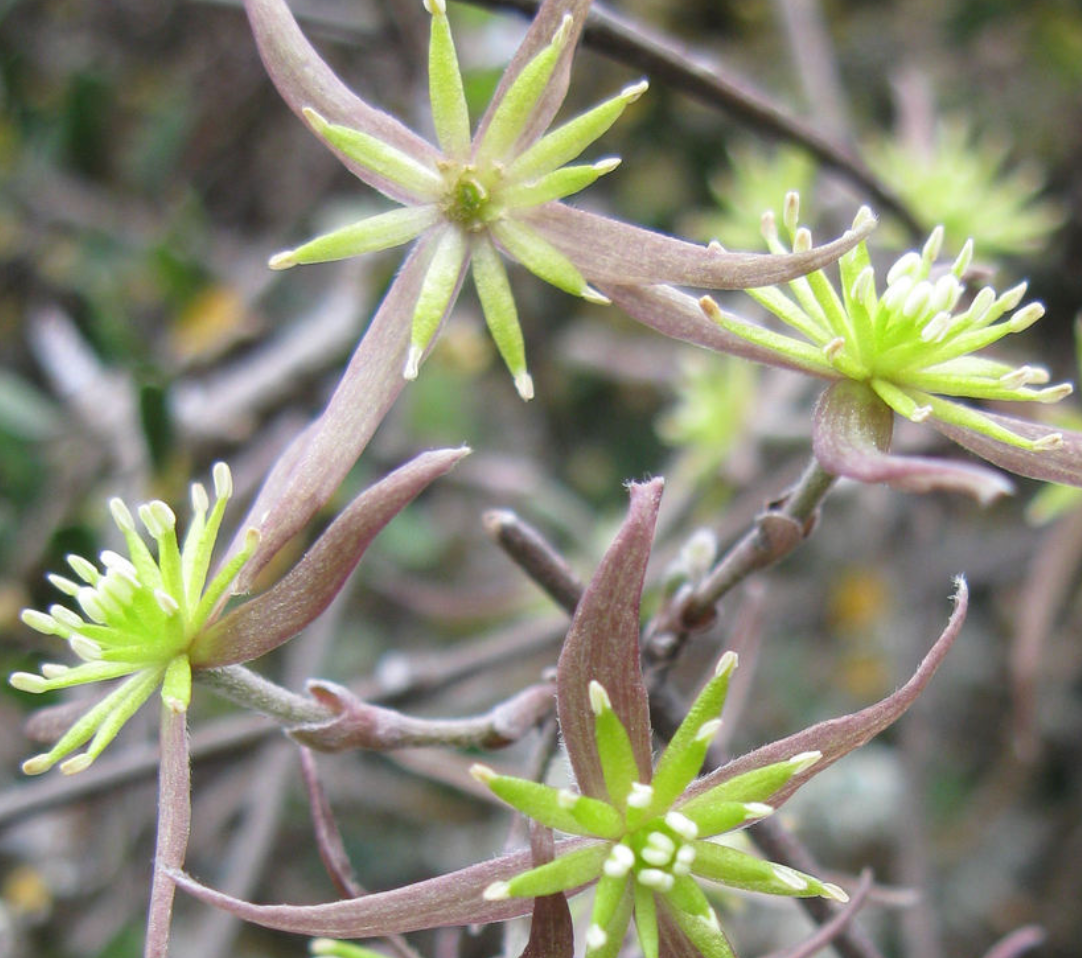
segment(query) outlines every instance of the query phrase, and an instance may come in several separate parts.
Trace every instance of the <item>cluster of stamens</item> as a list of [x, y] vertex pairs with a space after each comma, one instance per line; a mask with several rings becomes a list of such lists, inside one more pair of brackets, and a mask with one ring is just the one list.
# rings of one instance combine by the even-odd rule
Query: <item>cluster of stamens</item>
[[22, 692], [39, 693], [128, 676], [127, 680], [76, 721], [49, 752], [30, 759], [22, 766], [29, 775], [43, 772], [91, 738], [87, 751], [62, 763], [61, 770], [70, 774], [88, 766], [160, 683], [164, 702], [176, 712], [186, 710], [192, 689], [188, 648], [217, 610], [230, 585], [258, 544], [258, 532], [250, 529], [243, 547], [204, 588], [215, 542], [232, 488], [231, 474], [226, 463], [216, 463], [213, 472], [216, 500], [212, 509], [205, 488], [197, 482], [191, 486], [192, 517], [182, 549], [177, 539], [175, 514], [166, 503], [156, 500], [140, 505], [138, 519], [156, 544], [156, 559], [137, 530], [135, 517], [121, 499], [113, 498], [108, 505], [114, 521], [127, 542], [128, 558], [106, 549], [100, 555], [101, 568], [80, 555], [66, 557], [75, 579], [50, 573], [49, 582], [77, 604], [82, 614], [57, 602], [46, 611], [23, 609], [21, 620], [37, 632], [63, 638], [82, 663], [73, 667], [55, 663], [44, 663], [39, 674], [16, 671], [8, 681]]

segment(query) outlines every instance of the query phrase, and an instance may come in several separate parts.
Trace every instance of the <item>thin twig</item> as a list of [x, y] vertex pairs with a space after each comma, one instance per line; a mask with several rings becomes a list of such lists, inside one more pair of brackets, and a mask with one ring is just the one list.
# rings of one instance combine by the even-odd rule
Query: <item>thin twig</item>
[[1030, 925], [1017, 929], [998, 942], [985, 954], [984, 958], [1016, 958], [1026, 952], [1042, 944], [1047, 936], [1044, 929], [1036, 925]]
[[486, 512], [482, 520], [486, 531], [514, 562], [566, 612], [573, 613], [585, 586], [563, 557], [533, 527], [522, 520], [511, 510], [502, 509]]
[[835, 481], [813, 458], [795, 487], [780, 503], [773, 504], [758, 516], [752, 528], [732, 547], [697, 585], [678, 591], [647, 627], [643, 651], [652, 668], [664, 670], [678, 655], [688, 634], [714, 622], [717, 604], [730, 590], [754, 572], [774, 563], [797, 547], [813, 529], [816, 511]]
[[[585, 45], [617, 61], [637, 69], [707, 105], [725, 110], [761, 131], [799, 144], [826, 166], [835, 170], [865, 190], [881, 210], [892, 212], [916, 238], [925, 235], [926, 230], [900, 198], [874, 175], [859, 157], [815, 128], [794, 117], [744, 82], [724, 76], [717, 65], [707, 65], [683, 48], [637, 22], [595, 3], [591, 8], [583, 34]], [[468, 0], [475, 5], [487, 8], [511, 8], [533, 16], [539, 5], [539, 0]]]
[[[770, 860], [812, 874], [818, 874], [821, 870], [808, 848], [774, 818], [760, 820], [746, 832], [756, 845]], [[847, 925], [833, 937], [832, 944], [841, 958], [883, 958], [881, 953], [861, 929], [852, 925]], [[836, 909], [825, 898], [798, 898], [799, 903], [814, 921], [821, 926], [829, 924], [837, 915]]]
[[849, 925], [865, 902], [872, 885], [872, 871], [866, 868], [861, 874], [858, 884], [845, 907], [837, 910], [833, 918], [821, 926], [809, 937], [794, 947], [772, 952], [760, 958], [810, 958], [822, 949], [833, 943], [835, 938]]

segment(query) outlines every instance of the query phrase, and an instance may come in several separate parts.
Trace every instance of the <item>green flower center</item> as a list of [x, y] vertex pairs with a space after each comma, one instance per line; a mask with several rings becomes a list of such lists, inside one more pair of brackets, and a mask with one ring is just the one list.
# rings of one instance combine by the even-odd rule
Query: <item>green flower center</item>
[[694, 823], [679, 813], [671, 812], [663, 818], [656, 818], [630, 833], [619, 843], [614, 845], [603, 867], [605, 875], [619, 878], [633, 871], [637, 883], [661, 892], [670, 891], [677, 876], [689, 875], [696, 852], [692, 843], [697, 836], [698, 830]]
[[498, 207], [494, 199], [494, 187], [498, 178], [495, 170], [480, 170], [472, 163], [449, 169], [446, 174], [448, 188], [441, 201], [440, 208], [446, 218], [469, 232], [479, 232], [485, 230], [497, 214]]

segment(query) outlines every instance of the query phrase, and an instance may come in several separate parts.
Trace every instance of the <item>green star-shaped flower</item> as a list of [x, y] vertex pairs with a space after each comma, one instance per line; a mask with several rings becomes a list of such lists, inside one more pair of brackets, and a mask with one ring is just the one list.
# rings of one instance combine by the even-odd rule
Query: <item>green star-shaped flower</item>
[[501, 799], [543, 825], [570, 834], [596, 838], [600, 843], [580, 848], [505, 881], [493, 883], [484, 894], [489, 900], [550, 895], [598, 882], [587, 939], [587, 956], [609, 956], [618, 953], [632, 913], [645, 958], [659, 958], [658, 907], [659, 901], [701, 953], [709, 958], [732, 955], [714, 911], [694, 877], [744, 889], [786, 896], [821, 896], [844, 902], [848, 897], [840, 888], [784, 866], [765, 861], [709, 839], [772, 813], [773, 807], [762, 802], [820, 759], [820, 752], [806, 752], [732, 778], [690, 799], [683, 795], [700, 770], [710, 744], [721, 723], [720, 715], [737, 658], [731, 651], [723, 656], [655, 767], [650, 782], [639, 781], [638, 764], [626, 729], [602, 684], [593, 680], [588, 687], [594, 719], [594, 735], [607, 796], [590, 796], [500, 774], [478, 764], [471, 771]]
[[63, 605], [53, 604], [47, 613], [32, 608], [22, 611], [22, 621], [38, 632], [64, 638], [83, 664], [73, 667], [46, 663], [39, 674], [15, 672], [9, 682], [22, 691], [39, 693], [128, 676], [124, 682], [79, 718], [48, 752], [32, 757], [22, 764], [26, 774], [43, 773], [89, 740], [87, 751], [61, 762], [60, 770], [71, 775], [89, 766], [160, 684], [163, 702], [175, 712], [186, 712], [191, 696], [192, 675], [189, 651], [259, 542], [258, 533], [251, 529], [243, 546], [206, 585], [212, 552], [232, 488], [230, 469], [221, 461], [212, 469], [216, 500], [211, 509], [206, 489], [199, 482], [191, 485], [192, 516], [182, 548], [178, 543], [175, 514], [166, 503], [154, 500], [138, 508], [139, 519], [158, 547], [156, 559], [139, 533], [133, 515], [120, 498], [110, 500], [110, 512], [127, 543], [128, 559], [109, 549], [100, 553], [101, 568], [80, 555], [68, 555], [67, 560], [78, 581], [51, 573], [48, 578], [57, 589], [77, 601], [82, 615]]
[[[821, 270], [791, 282], [792, 298], [773, 286], [746, 292], [805, 340], [771, 332], [723, 312], [709, 296], [702, 301], [705, 312], [730, 333], [775, 352], [808, 371], [834, 380], [843, 378], [867, 385], [886, 405], [904, 417], [920, 423], [930, 418], [978, 432], [1004, 443], [1032, 451], [1062, 446], [1062, 435], [1051, 432], [1035, 439], [1020, 435], [978, 411], [944, 397], [1056, 403], [1072, 392], [1069, 382], [1036, 390], [1033, 386], [1049, 382], [1045, 368], [1029, 365], [1015, 366], [973, 354], [1010, 334], [1025, 330], [1045, 314], [1040, 302], [1018, 307], [1027, 289], [1023, 282], [999, 295], [990, 287], [983, 287], [963, 310], [958, 308], [965, 288], [962, 279], [972, 259], [973, 241], [968, 241], [950, 269], [933, 279], [932, 273], [943, 242], [943, 227], [936, 227], [921, 251], [905, 253], [887, 272], [887, 289], [879, 296], [866, 244], [862, 242], [840, 258], [841, 294]], [[792, 192], [787, 196], [784, 219], [795, 249], [811, 246], [811, 232], [798, 226], [799, 196]], [[764, 217], [763, 233], [772, 252], [784, 250], [771, 214]], [[857, 219], [872, 215], [863, 209]]]
[[440, 153], [412, 155], [373, 134], [330, 122], [310, 108], [302, 110], [314, 132], [358, 166], [376, 175], [403, 207], [362, 220], [270, 258], [272, 269], [335, 260], [405, 244], [426, 232], [433, 238], [431, 251], [412, 314], [411, 341], [404, 376], [415, 378], [422, 358], [456, 292], [464, 268], [468, 262], [488, 327], [523, 399], [533, 396], [516, 306], [499, 249], [552, 285], [589, 301], [607, 303], [608, 299], [591, 287], [571, 259], [523, 221], [518, 214], [580, 191], [620, 163], [615, 157], [584, 165], [565, 166], [604, 133], [648, 87], [644, 80], [627, 87], [616, 96], [522, 148], [519, 142], [571, 38], [572, 16], [565, 14], [550, 41], [521, 70], [473, 137], [460, 70], [443, 0], [424, 0], [431, 17], [428, 91]]

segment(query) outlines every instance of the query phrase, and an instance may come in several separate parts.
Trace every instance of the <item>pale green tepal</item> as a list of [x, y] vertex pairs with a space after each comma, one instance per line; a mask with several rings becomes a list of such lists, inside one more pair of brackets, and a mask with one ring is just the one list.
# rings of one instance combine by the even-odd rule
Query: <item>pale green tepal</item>
[[42, 665], [41, 674], [15, 672], [9, 682], [22, 691], [39, 693], [128, 676], [126, 680], [81, 716], [48, 752], [30, 758], [21, 766], [26, 774], [42, 774], [88, 741], [87, 750], [60, 763], [61, 772], [72, 774], [88, 767], [160, 684], [163, 702], [175, 712], [186, 712], [191, 696], [190, 646], [218, 610], [230, 586], [258, 544], [259, 534], [250, 529], [243, 546], [206, 585], [213, 548], [233, 486], [229, 467], [221, 461], [212, 468], [216, 501], [211, 508], [206, 490], [199, 482], [191, 485], [192, 516], [182, 548], [178, 543], [175, 515], [166, 503], [154, 500], [138, 507], [138, 518], [158, 547], [156, 559], [139, 533], [131, 510], [117, 497], [109, 501], [111, 515], [127, 542], [128, 558], [107, 549], [100, 554], [101, 568], [79, 554], [66, 557], [76, 579], [50, 573], [49, 582], [79, 605], [83, 614], [56, 603], [46, 612], [25, 608], [21, 616], [24, 623], [38, 632], [63, 638], [83, 664], [72, 667], [53, 663]]
[[594, 680], [589, 686], [590, 704], [595, 717], [594, 734], [607, 793], [619, 797], [609, 801], [497, 773], [483, 765], [475, 765], [470, 772], [506, 803], [542, 824], [566, 833], [599, 840], [505, 881], [492, 884], [484, 893], [487, 900], [543, 896], [598, 883], [585, 945], [587, 958], [612, 958], [619, 952], [632, 915], [645, 958], [659, 958], [658, 898], [694, 946], [707, 958], [733, 958], [714, 910], [695, 878], [746, 890], [793, 897], [821, 896], [838, 901], [848, 900], [844, 890], [791, 868], [760, 859], [709, 839], [772, 814], [774, 808], [763, 801], [822, 758], [818, 751], [806, 752], [729, 779], [689, 799], [684, 793], [699, 772], [717, 730], [737, 656], [729, 651], [721, 659], [655, 766], [650, 782], [642, 782], [629, 736], [604, 687]]
[[602, 135], [647, 88], [645, 80], [629, 86], [616, 96], [545, 135], [523, 151], [516, 146], [569, 41], [572, 18], [566, 14], [551, 40], [518, 74], [484, 128], [473, 136], [456, 52], [443, 0], [424, 0], [430, 15], [429, 84], [432, 115], [441, 154], [434, 168], [370, 134], [329, 122], [312, 108], [301, 111], [316, 134], [351, 160], [394, 185], [403, 207], [368, 218], [271, 257], [269, 265], [275, 269], [336, 260], [402, 245], [427, 232], [435, 241], [412, 315], [410, 345], [404, 375], [415, 379], [421, 361], [456, 290], [463, 268], [468, 261], [488, 328], [522, 398], [530, 399], [533, 393], [516, 306], [499, 248], [546, 282], [591, 302], [606, 303], [610, 301], [590, 286], [572, 260], [515, 215], [578, 192], [618, 166], [618, 158], [607, 158], [591, 164], [565, 166]]
[[[1048, 371], [1039, 365], [1016, 365], [974, 354], [1008, 335], [1026, 330], [1044, 315], [1044, 306], [1034, 301], [1019, 308], [1028, 286], [1023, 282], [998, 295], [991, 286], [982, 287], [962, 309], [964, 277], [973, 256], [973, 241], [967, 241], [949, 269], [934, 275], [945, 232], [937, 226], [921, 250], [907, 252], [887, 271], [886, 288], [880, 295], [867, 247], [863, 240], [839, 259], [840, 293], [821, 269], [789, 283], [791, 296], [774, 286], [745, 291], [800, 337], [777, 333], [724, 312], [709, 296], [700, 301], [707, 315], [732, 334], [778, 355], [780, 365], [796, 367], [827, 379], [847, 379], [865, 386], [893, 411], [915, 422], [933, 420], [980, 434], [1007, 445], [1035, 452], [1058, 449], [1064, 445], [1063, 434], [1051, 430], [1035, 438], [1025, 437], [988, 415], [955, 399], [1058, 402], [1073, 391], [1069, 382], [1037, 389], [1050, 381]], [[784, 219], [794, 251], [811, 247], [811, 232], [798, 226], [799, 196], [791, 192], [786, 199]], [[772, 213], [763, 217], [763, 233], [771, 252], [785, 252]], [[862, 208], [854, 226], [872, 215]]]

